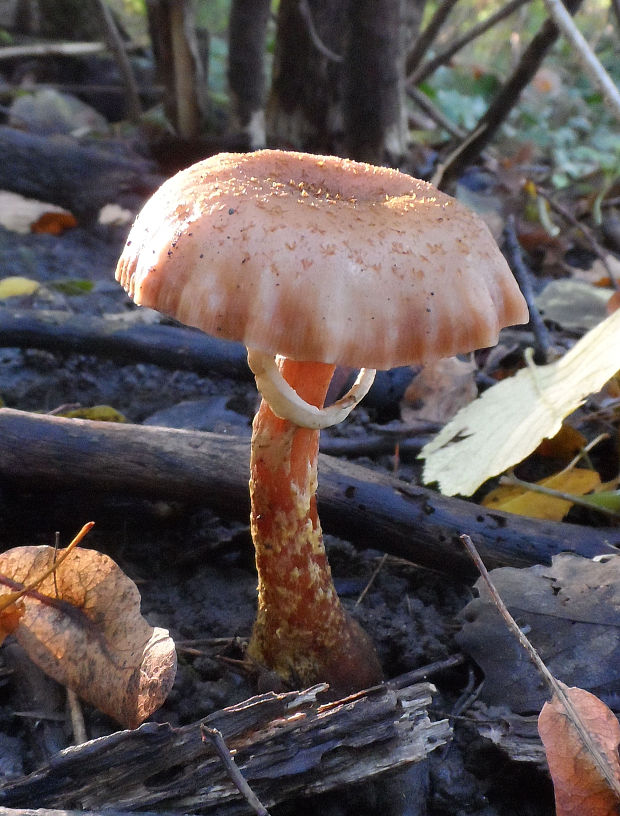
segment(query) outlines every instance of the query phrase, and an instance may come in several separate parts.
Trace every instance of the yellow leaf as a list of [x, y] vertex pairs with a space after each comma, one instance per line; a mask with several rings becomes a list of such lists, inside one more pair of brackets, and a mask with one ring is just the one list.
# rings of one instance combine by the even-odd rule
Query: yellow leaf
[[80, 408], [59, 413], [58, 415], [69, 418], [76, 418], [100, 421], [119, 422], [126, 422], [125, 416], [110, 405], [96, 405], [96, 406]]
[[32, 294], [38, 290], [40, 286], [39, 282], [25, 277], [17, 276], [11, 276], [0, 279], [0, 300], [16, 296], [23, 296]]
[[441, 491], [447, 495], [470, 495], [487, 479], [504, 471], [527, 457], [544, 438], [551, 438], [558, 432], [565, 417], [576, 409], [589, 394], [596, 393], [620, 368], [620, 309], [585, 335], [559, 360], [547, 365], [535, 366], [532, 362], [513, 377], [490, 388], [479, 398], [461, 410], [422, 450], [421, 457], [426, 459], [423, 478], [427, 482], [438, 482]]
[[[484, 506], [533, 518], [561, 521], [573, 505], [569, 500], [562, 499], [540, 493], [517, 486], [501, 486], [487, 494], [482, 502]], [[600, 477], [596, 471], [578, 468], [557, 473], [538, 482], [541, 486], [577, 496], [582, 496], [600, 485]]]

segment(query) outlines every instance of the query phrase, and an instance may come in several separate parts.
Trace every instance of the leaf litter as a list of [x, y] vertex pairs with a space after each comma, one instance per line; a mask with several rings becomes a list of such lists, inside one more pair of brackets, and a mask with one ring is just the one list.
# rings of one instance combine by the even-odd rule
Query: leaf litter
[[96, 551], [75, 547], [76, 539], [71, 547], [60, 551], [48, 546], [30, 546], [16, 547], [0, 555], [0, 608], [4, 607], [0, 621], [6, 633], [11, 632], [34, 663], [52, 678], [75, 691], [79, 696], [126, 727], [135, 728], [163, 704], [172, 686], [176, 671], [176, 653], [174, 643], [165, 629], [150, 626], [140, 613], [140, 595], [136, 586], [108, 556]]

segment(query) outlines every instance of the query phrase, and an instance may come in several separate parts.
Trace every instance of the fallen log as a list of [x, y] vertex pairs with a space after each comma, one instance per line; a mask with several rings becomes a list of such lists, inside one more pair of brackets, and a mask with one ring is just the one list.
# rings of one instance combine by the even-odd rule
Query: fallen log
[[91, 315], [81, 315], [59, 310], [16, 310], [7, 308], [0, 310], [0, 347], [36, 348], [52, 352], [84, 354], [112, 358], [121, 363], [151, 363], [168, 369], [192, 371], [201, 374], [218, 374], [242, 380], [254, 380], [247, 363], [247, 351], [242, 344], [220, 340], [196, 329], [159, 323], [137, 321], [129, 322], [121, 318], [101, 318]]
[[[38, 415], [5, 408], [0, 410], [0, 485], [51, 490], [65, 489], [107, 492], [186, 502], [211, 508], [224, 517], [248, 519], [249, 440], [226, 435]], [[462, 500], [444, 497], [428, 489], [322, 454], [319, 465], [319, 507], [324, 530], [350, 541], [359, 548], [374, 548], [465, 580], [477, 574], [458, 538], [463, 533], [470, 535], [488, 566], [527, 566], [537, 563], [550, 564], [553, 555], [566, 550], [588, 557], [619, 552], [620, 529], [587, 527], [565, 523], [541, 521], [492, 510]]]
[[119, 145], [106, 148], [92, 144], [83, 144], [76, 139], [65, 136], [46, 137], [21, 131], [7, 126], [0, 126], [0, 188], [29, 197], [56, 204], [68, 209], [83, 223], [94, 222], [103, 204], [121, 202], [124, 194], [130, 193], [143, 199], [163, 181], [156, 173], [152, 162], [140, 156], [123, 153]]
[[80, 802], [85, 809], [131, 811], [146, 808], [163, 808], [180, 812], [216, 813], [220, 816], [240, 816], [251, 812], [250, 806], [230, 780], [226, 770], [212, 745], [201, 740], [201, 725], [218, 730], [235, 756], [235, 763], [262, 803], [268, 807], [293, 797], [328, 792], [407, 767], [424, 759], [431, 751], [450, 740], [451, 730], [447, 719], [431, 722], [427, 713], [434, 687], [428, 683], [400, 686], [397, 680], [342, 700], [321, 705], [317, 696], [327, 688], [324, 684], [305, 691], [261, 695], [209, 715], [204, 721], [179, 728], [151, 722], [133, 731], [122, 731], [62, 751], [34, 773], [5, 784], [0, 790], [0, 805], [8, 809], [37, 803], [37, 807], [62, 808]]
[[[148, 363], [175, 370], [186, 370], [201, 374], [217, 374], [243, 381], [253, 381], [254, 377], [247, 364], [247, 350], [242, 344], [215, 338], [196, 329], [162, 323], [128, 322], [122, 318], [87, 316], [59, 310], [17, 310], [0, 308], [0, 347], [36, 348], [52, 352], [90, 354], [128, 363]], [[400, 400], [413, 375], [410, 366], [377, 372], [373, 386], [364, 401], [364, 406], [380, 410]]]

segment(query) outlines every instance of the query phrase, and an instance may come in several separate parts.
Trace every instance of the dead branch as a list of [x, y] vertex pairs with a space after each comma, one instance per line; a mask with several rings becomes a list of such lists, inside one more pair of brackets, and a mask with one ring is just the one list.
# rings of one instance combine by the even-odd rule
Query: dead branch
[[[183, 326], [144, 322], [127, 313], [118, 317], [100, 318], [91, 315], [85, 316], [58, 310], [20, 310], [0, 309], [0, 347], [36, 348], [52, 352], [87, 354], [113, 359], [122, 363], [149, 363], [173, 370], [185, 370], [200, 374], [216, 374], [242, 381], [253, 382], [254, 378], [247, 364], [247, 351], [242, 344], [217, 339], [197, 330]], [[377, 373], [373, 387], [365, 399], [364, 406], [378, 409], [400, 400], [412, 376], [410, 367], [403, 367]]]
[[95, 7], [102, 23], [104, 37], [114, 58], [125, 89], [128, 119], [134, 123], [138, 122], [141, 116], [142, 110], [136, 79], [130, 62], [128, 58], [126, 46], [116, 24], [113, 13], [103, 0], [96, 0]]
[[418, 85], [434, 72], [441, 66], [447, 64], [457, 52], [489, 30], [501, 21], [515, 12], [518, 8], [530, 0], [510, 0], [507, 4], [485, 20], [473, 26], [459, 38], [455, 40], [432, 59], [413, 70], [408, 72], [407, 80], [410, 85]]
[[[330, 791], [393, 771], [424, 759], [429, 752], [451, 739], [448, 721], [430, 722], [427, 713], [434, 689], [428, 682], [400, 687], [396, 681], [339, 701], [321, 705], [316, 696], [327, 687], [320, 685], [306, 691], [261, 695], [209, 715], [202, 724], [221, 732], [247, 782], [267, 807], [293, 797]], [[36, 803], [38, 807], [62, 807], [80, 802], [84, 808], [128, 810], [162, 807], [187, 813], [194, 810], [226, 816], [251, 813], [249, 805], [231, 782], [214, 749], [202, 742], [201, 722], [175, 729], [166, 724], [148, 723], [133, 731], [122, 731], [60, 752], [38, 771], [4, 785], [0, 792], [0, 803], [9, 809]]]
[[[0, 483], [7, 487], [82, 490], [104, 496], [106, 492], [185, 502], [213, 508], [220, 515], [243, 520], [248, 518], [249, 440], [211, 433], [71, 419], [0, 408]], [[586, 557], [617, 552], [620, 529], [601, 529], [563, 523], [540, 521], [487, 509], [469, 502], [442, 496], [432, 491], [323, 454], [319, 466], [319, 506], [324, 529], [351, 542], [359, 548], [374, 548], [465, 580], [476, 574], [458, 538], [465, 531], [471, 536], [488, 566], [550, 564], [552, 555], [568, 550]]]
[[602, 65], [577, 27], [561, 0], [544, 0], [548, 13], [576, 53], [581, 64], [594, 86], [600, 89], [607, 103], [607, 109], [613, 112], [616, 118], [620, 121], [620, 93], [613, 80]]
[[0, 311], [0, 347], [36, 348], [52, 352], [87, 354], [112, 358], [122, 363], [151, 363], [165, 368], [187, 370], [202, 374], [216, 374], [250, 381], [254, 378], [247, 365], [247, 353], [243, 345], [215, 339], [203, 332], [185, 327], [117, 318], [100, 318], [90, 315], [78, 315], [65, 311], [41, 310], [4, 310]]
[[106, 50], [105, 44], [101, 42], [61, 42], [51, 43], [33, 43], [25, 45], [0, 47], [0, 61], [16, 59], [61, 56], [85, 56], [100, 53]]
[[441, 28], [458, 0], [442, 0], [427, 25], [417, 38], [406, 58], [405, 69], [406, 76], [409, 77], [416, 71], [421, 61], [436, 38]]
[[[479, 157], [483, 149], [487, 146], [518, 101], [522, 92], [532, 80], [550, 49], [559, 37], [559, 29], [552, 20], [547, 19], [524, 51], [514, 71], [498, 92], [488, 108], [465, 141], [462, 149], [456, 149], [442, 169], [440, 181], [435, 182], [444, 188]], [[566, 7], [570, 14], [575, 14], [583, 0], [567, 0]]]

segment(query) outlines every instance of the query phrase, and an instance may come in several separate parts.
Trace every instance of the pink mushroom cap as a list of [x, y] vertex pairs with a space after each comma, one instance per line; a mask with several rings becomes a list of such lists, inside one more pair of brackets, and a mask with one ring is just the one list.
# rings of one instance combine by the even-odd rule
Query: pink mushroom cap
[[458, 201], [426, 183], [398, 171], [339, 158], [274, 150], [242, 154], [219, 154], [187, 168], [164, 183], [137, 215], [115, 275], [137, 304], [150, 307], [217, 337], [240, 341], [250, 348], [295, 359], [379, 369], [424, 362], [497, 344], [500, 328], [528, 321], [527, 305], [485, 222]]

